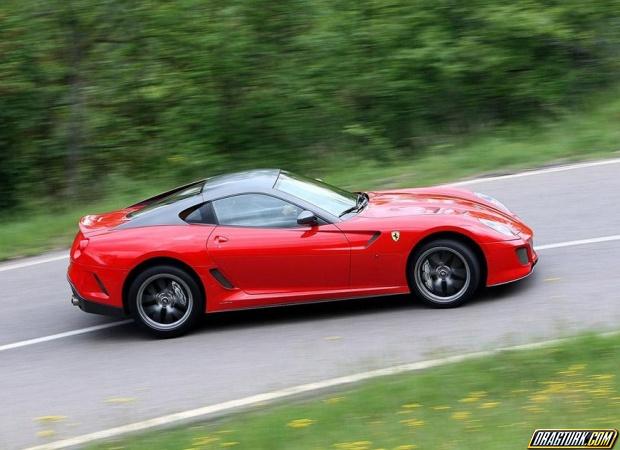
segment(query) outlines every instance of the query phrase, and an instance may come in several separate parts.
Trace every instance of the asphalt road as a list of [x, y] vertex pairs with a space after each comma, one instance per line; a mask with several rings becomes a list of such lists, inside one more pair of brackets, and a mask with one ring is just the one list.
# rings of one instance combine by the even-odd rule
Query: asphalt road
[[[83, 313], [70, 305], [65, 273], [66, 259], [16, 268], [0, 264], [0, 287], [2, 307], [0, 323], [0, 449], [21, 448], [188, 409], [309, 382], [442, 355], [528, 342], [589, 330], [617, 329], [620, 318], [620, 279], [618, 270], [620, 239], [603, 242], [544, 249], [534, 275], [515, 284], [490, 289], [478, 300], [455, 310], [425, 309], [402, 296], [214, 315], [207, 318], [204, 325], [190, 336], [169, 340], [154, 340], [144, 335], [130, 324], [3, 350], [3, 345], [106, 323], [113, 320]], [[620, 234], [620, 162], [474, 183], [466, 187], [496, 196], [534, 227], [537, 246]], [[44, 416], [65, 416], [51, 423], [36, 419]], [[56, 433], [49, 438], [36, 433], [51, 429]]]

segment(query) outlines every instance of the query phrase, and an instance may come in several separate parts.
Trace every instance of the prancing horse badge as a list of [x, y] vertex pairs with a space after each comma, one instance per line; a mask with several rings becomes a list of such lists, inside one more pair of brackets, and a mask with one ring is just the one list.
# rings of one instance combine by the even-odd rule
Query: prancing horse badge
[[391, 236], [394, 242], [398, 241], [400, 237], [400, 232], [398, 231], [393, 231], [391, 232]]

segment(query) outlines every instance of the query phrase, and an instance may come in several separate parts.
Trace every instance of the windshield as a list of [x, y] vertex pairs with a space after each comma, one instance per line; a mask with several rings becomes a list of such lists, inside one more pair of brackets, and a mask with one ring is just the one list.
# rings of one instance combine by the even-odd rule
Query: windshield
[[274, 188], [299, 198], [319, 207], [335, 216], [339, 216], [345, 211], [355, 207], [357, 202], [357, 194], [335, 187], [318, 180], [286, 172], [282, 172], [279, 176]]

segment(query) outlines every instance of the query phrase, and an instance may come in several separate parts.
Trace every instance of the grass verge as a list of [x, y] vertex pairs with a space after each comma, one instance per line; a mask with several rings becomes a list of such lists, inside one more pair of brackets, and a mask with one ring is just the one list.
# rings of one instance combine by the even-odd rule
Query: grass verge
[[425, 371], [376, 379], [345, 391], [314, 399], [258, 408], [212, 422], [200, 423], [168, 430], [156, 431], [90, 446], [90, 450], [133, 449], [205, 449], [322, 449], [351, 450], [396, 449], [400, 450], [421, 449], [464, 450], [525, 448], [534, 428], [596, 428], [617, 427], [620, 422], [620, 384], [616, 375], [620, 366], [620, 336], [585, 336], [549, 347], [532, 350], [504, 352], [495, 356], [453, 364]]
[[[482, 131], [469, 136], [448, 138], [440, 145], [434, 145], [416, 157], [392, 156], [383, 161], [366, 160], [355, 156], [322, 157], [309, 172], [334, 184], [354, 189], [371, 189], [428, 185], [489, 172], [507, 172], [557, 161], [572, 161], [618, 155], [620, 136], [618, 121], [620, 117], [620, 87], [603, 95], [595, 96], [574, 112], [565, 114], [558, 120]], [[19, 213], [14, 217], [0, 218], [0, 260], [36, 254], [49, 249], [67, 247], [75, 233], [77, 220], [82, 215], [115, 209], [137, 201], [146, 196], [170, 188], [169, 182], [155, 181], [148, 187], [122, 180], [108, 188], [103, 200], [89, 204], [75, 205], [61, 205], [56, 208], [45, 208], [46, 213]]]
[[134, 203], [141, 198], [146, 197], [145, 190], [137, 188], [135, 192], [124, 192], [109, 196], [102, 200], [90, 205], [75, 205], [68, 207], [57, 208], [52, 206], [45, 214], [18, 212], [15, 218], [0, 220], [0, 261], [18, 257], [34, 255], [53, 249], [68, 248], [78, 229], [78, 221], [80, 217], [89, 214], [113, 210]]

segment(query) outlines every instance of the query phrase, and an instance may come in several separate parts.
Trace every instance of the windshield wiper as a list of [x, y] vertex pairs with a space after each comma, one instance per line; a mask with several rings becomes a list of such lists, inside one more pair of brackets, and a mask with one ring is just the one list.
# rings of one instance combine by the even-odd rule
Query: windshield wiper
[[347, 214], [354, 212], [358, 212], [362, 210], [366, 205], [368, 201], [368, 199], [367, 194], [359, 192], [361, 193], [357, 193], [356, 204], [350, 208], [347, 209], [342, 212], [338, 217], [342, 217]]

